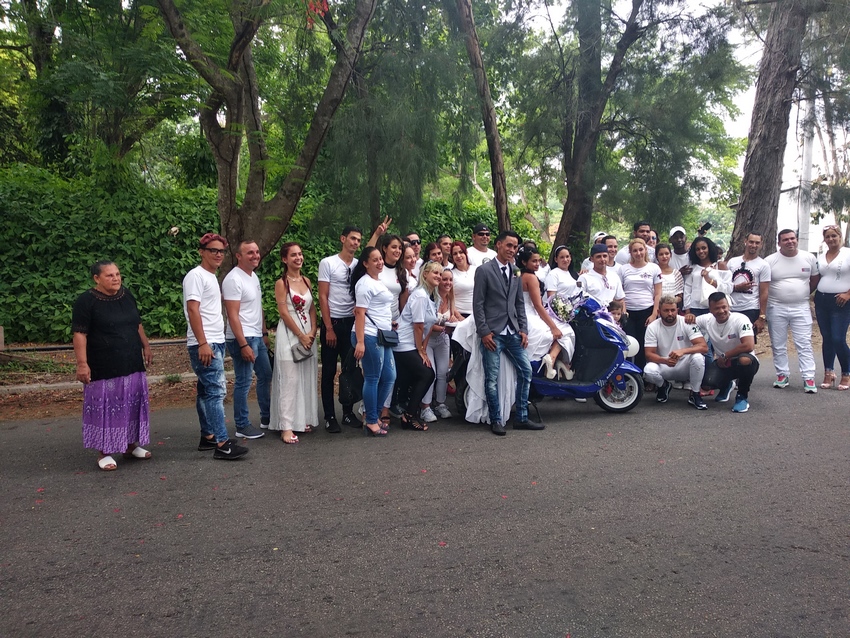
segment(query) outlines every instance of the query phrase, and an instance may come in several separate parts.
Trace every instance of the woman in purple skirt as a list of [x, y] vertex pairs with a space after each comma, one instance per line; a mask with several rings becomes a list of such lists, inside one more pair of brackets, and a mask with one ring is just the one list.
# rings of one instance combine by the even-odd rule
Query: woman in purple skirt
[[127, 288], [123, 287], [119, 268], [112, 261], [99, 261], [90, 268], [96, 286], [81, 294], [75, 303], [72, 316], [73, 341], [76, 360], [76, 378], [85, 385], [82, 424], [84, 448], [99, 450], [98, 466], [105, 471], [116, 470], [117, 466], [112, 454], [122, 453], [125, 459], [150, 459], [151, 453], [143, 448], [149, 441], [149, 403], [145, 366], [152, 362], [151, 349], [143, 328], [135, 300]]

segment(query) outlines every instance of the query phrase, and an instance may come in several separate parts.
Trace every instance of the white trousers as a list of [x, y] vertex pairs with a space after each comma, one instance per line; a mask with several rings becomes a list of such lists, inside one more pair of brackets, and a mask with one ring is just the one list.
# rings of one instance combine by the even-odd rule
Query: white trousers
[[699, 391], [705, 371], [705, 356], [701, 354], [688, 354], [680, 358], [676, 365], [672, 367], [667, 365], [648, 362], [644, 369], [644, 376], [645, 380], [659, 387], [666, 381], [688, 381], [694, 391]]
[[789, 375], [790, 370], [787, 349], [789, 328], [798, 356], [800, 373], [803, 380], [813, 379], [815, 374], [815, 362], [813, 354], [812, 337], [812, 315], [808, 301], [798, 304], [768, 304], [766, 315], [776, 374]]

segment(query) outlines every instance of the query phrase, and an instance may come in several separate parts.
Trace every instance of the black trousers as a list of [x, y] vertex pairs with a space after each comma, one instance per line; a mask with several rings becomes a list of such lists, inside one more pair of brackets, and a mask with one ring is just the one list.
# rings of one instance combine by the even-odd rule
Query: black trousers
[[646, 321], [652, 313], [654, 307], [650, 307], [642, 310], [629, 310], [625, 329], [627, 334], [634, 337], [639, 342], [639, 350], [634, 359], [634, 364], [643, 369], [646, 364], [646, 359], [644, 345], [646, 330]]
[[420, 405], [425, 394], [435, 379], [434, 369], [425, 365], [419, 353], [415, 350], [405, 352], [394, 352], [397, 372], [396, 386], [397, 392], [397, 402], [403, 405], [407, 405], [407, 412], [418, 417]]
[[[354, 324], [354, 317], [345, 317], [347, 318], [331, 319], [334, 332], [337, 338], [335, 347], [328, 345], [326, 338], [326, 328], [323, 321], [321, 325], [320, 334], [322, 372], [321, 377], [321, 388], [322, 404], [325, 420], [335, 417], [334, 390], [334, 382], [337, 371], [337, 359], [343, 361], [352, 348], [350, 334]], [[342, 405], [343, 415], [351, 413], [353, 409], [353, 405]]]
[[759, 369], [759, 363], [755, 356], [748, 354], [742, 354], [731, 359], [729, 367], [723, 368], [718, 366], [716, 360], [707, 363], [702, 385], [707, 388], [724, 388], [733, 380], [738, 380], [738, 394], [747, 399], [753, 380]]

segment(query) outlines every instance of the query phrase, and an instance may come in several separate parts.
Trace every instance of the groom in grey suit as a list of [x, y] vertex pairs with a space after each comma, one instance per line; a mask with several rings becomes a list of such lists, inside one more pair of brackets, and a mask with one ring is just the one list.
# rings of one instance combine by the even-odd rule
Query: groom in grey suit
[[500, 409], [497, 384], [499, 374], [500, 354], [503, 350], [512, 361], [517, 373], [516, 408], [516, 417], [513, 425], [514, 429], [539, 430], [546, 426], [528, 421], [527, 404], [532, 371], [525, 349], [527, 345], [527, 321], [522, 294], [521, 278], [515, 275], [514, 259], [521, 238], [513, 231], [502, 231], [496, 239], [495, 246], [497, 257], [481, 265], [475, 272], [473, 294], [473, 311], [477, 333], [480, 337], [485, 377], [485, 394], [488, 405], [491, 429], [494, 434], [504, 436], [506, 432]]

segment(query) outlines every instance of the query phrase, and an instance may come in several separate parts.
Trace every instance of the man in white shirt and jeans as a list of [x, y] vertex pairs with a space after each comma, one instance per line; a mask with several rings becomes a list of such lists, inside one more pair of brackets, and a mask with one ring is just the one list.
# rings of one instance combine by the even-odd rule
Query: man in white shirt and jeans
[[[351, 275], [358, 261], [354, 256], [360, 246], [362, 239], [362, 231], [354, 226], [345, 226], [340, 237], [341, 249], [338, 254], [321, 260], [318, 271], [318, 281], [319, 303], [321, 311], [321, 329], [320, 334], [322, 371], [321, 378], [321, 391], [326, 431], [330, 433], [339, 433], [341, 429], [335, 415], [334, 386], [338, 359], [344, 362], [351, 348], [350, 335], [354, 322], [354, 299], [350, 290]], [[351, 427], [359, 428], [363, 425], [353, 413], [353, 406], [345, 404], [343, 408], [343, 423]]]
[[214, 459], [232, 460], [245, 455], [249, 450], [229, 440], [225, 422], [224, 400], [226, 396], [226, 385], [224, 368], [225, 346], [225, 334], [220, 291], [216, 273], [224, 258], [228, 244], [226, 239], [217, 234], [207, 233], [200, 240], [201, 264], [186, 275], [183, 281], [183, 296], [184, 312], [187, 322], [187, 345], [192, 367], [198, 379], [196, 405], [201, 431], [198, 451], [214, 450]]
[[224, 278], [221, 288], [228, 320], [225, 333], [227, 347], [232, 359], [235, 375], [233, 402], [237, 438], [257, 439], [265, 436], [261, 430], [253, 426], [249, 418], [248, 397], [254, 374], [257, 376], [256, 394], [260, 410], [261, 427], [267, 427], [270, 420], [270, 394], [272, 371], [268, 353], [268, 332], [265, 325], [262, 303], [262, 293], [259, 279], [254, 271], [260, 264], [260, 251], [258, 245], [250, 240], [243, 240], [237, 247], [235, 253], [237, 264]]
[[769, 285], [766, 316], [777, 378], [773, 385], [780, 389], [788, 386], [790, 369], [787, 351], [788, 334], [790, 330], [798, 356], [799, 366], [805, 393], [817, 393], [817, 388], [814, 381], [815, 367], [812, 342], [812, 317], [809, 301], [810, 295], [817, 287], [819, 279], [817, 260], [811, 253], [799, 252], [797, 236], [795, 230], [785, 229], [778, 233], [779, 250], [765, 259], [771, 271], [771, 280]]
[[705, 369], [705, 355], [708, 351], [707, 343], [696, 325], [687, 325], [683, 317], [678, 315], [678, 304], [675, 296], [665, 295], [659, 299], [659, 317], [647, 327], [644, 344], [647, 363], [644, 369], [644, 378], [658, 387], [656, 402], [667, 403], [673, 385], [670, 381], [689, 381], [692, 389], [688, 400], [689, 404], [700, 410], [706, 410], [707, 406], [700, 395], [699, 389], [702, 382]]

